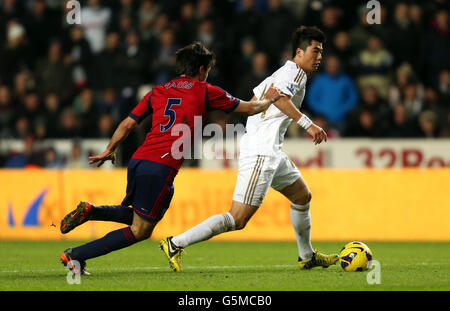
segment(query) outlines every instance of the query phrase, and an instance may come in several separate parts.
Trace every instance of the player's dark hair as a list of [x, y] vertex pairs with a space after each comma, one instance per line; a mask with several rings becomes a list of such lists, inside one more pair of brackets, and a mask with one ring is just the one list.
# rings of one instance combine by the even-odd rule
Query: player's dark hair
[[305, 51], [309, 45], [310, 46], [313, 40], [320, 42], [318, 43], [323, 43], [326, 41], [326, 37], [324, 33], [320, 29], [315, 26], [300, 26], [294, 31], [292, 38], [292, 57], [295, 57], [297, 49], [299, 48]]
[[175, 70], [177, 74], [192, 77], [198, 74], [200, 66], [204, 66], [205, 70], [213, 67], [215, 63], [215, 54], [207, 49], [203, 43], [199, 42], [195, 42], [191, 44], [180, 49], [176, 53], [176, 57]]

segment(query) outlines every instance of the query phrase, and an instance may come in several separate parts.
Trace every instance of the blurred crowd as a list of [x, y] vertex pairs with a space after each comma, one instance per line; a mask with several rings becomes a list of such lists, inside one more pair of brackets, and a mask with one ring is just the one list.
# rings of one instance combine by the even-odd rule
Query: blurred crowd
[[[90, 0], [81, 1], [81, 24], [68, 24], [67, 15], [73, 13], [66, 5], [68, 1], [54, 0], [0, 0], [0, 139], [12, 138], [26, 141], [25, 145], [49, 138], [109, 138], [117, 125], [136, 104], [143, 92], [174, 77], [174, 51], [195, 40], [201, 41], [217, 54], [217, 62], [207, 81], [225, 89], [238, 98], [251, 99], [254, 87], [291, 57], [290, 37], [295, 28], [301, 25], [316, 25], [325, 32], [324, 57], [320, 70], [309, 78], [302, 110], [327, 131], [330, 137], [410, 138], [429, 137], [450, 137], [450, 53], [449, 4], [447, 0], [420, 1], [381, 1], [381, 24], [367, 24], [367, 1], [295, 0]], [[142, 140], [149, 123], [132, 132], [123, 149], [122, 158], [126, 160]], [[220, 124], [245, 122], [243, 115], [216, 113], [210, 115], [208, 121]], [[59, 159], [53, 148], [49, 147], [36, 165], [49, 167], [49, 159]], [[293, 125], [286, 134], [290, 137], [304, 137], [304, 131]], [[0, 157], [0, 166], [14, 167], [22, 164], [9, 164], [11, 155], [3, 153]]]

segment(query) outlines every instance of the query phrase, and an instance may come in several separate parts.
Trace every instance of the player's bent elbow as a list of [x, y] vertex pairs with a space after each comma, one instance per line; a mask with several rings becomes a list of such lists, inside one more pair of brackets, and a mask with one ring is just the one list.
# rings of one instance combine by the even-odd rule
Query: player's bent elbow
[[127, 117], [122, 121], [120, 126], [121, 126], [127, 130], [127, 131], [131, 131], [137, 124], [137, 122], [133, 119], [129, 117]]

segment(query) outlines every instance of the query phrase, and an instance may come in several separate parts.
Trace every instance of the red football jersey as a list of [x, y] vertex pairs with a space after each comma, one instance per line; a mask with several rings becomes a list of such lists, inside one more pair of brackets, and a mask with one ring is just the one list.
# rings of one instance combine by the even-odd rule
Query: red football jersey
[[[189, 78], [179, 77], [161, 85], [153, 87], [152, 91], [145, 95], [135, 108], [132, 111], [129, 116], [140, 123], [145, 117], [152, 115], [152, 126], [150, 131], [146, 136], [144, 143], [137, 149], [132, 158], [152, 161], [167, 165], [178, 170], [182, 164], [184, 158], [180, 158], [180, 153], [173, 155], [172, 146], [184, 133], [176, 131], [172, 132], [173, 127], [178, 124], [186, 124], [190, 129], [191, 136], [189, 142], [193, 142], [194, 135], [199, 133], [194, 133], [194, 117], [200, 116], [203, 123], [209, 111], [218, 109], [227, 112], [233, 111], [239, 103], [239, 99], [233, 97], [228, 93], [220, 88], [212, 85], [208, 83]], [[174, 148], [181, 151], [183, 148]]]

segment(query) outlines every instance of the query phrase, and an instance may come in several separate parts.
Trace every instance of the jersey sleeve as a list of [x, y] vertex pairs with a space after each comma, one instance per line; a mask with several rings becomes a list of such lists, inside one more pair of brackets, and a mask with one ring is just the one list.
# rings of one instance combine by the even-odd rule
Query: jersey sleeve
[[232, 112], [239, 104], [240, 100], [230, 95], [229, 93], [218, 87], [214, 86], [208, 84], [206, 88], [205, 97], [205, 103], [208, 110], [222, 110], [226, 112]]
[[300, 69], [296, 70], [288, 69], [279, 76], [274, 82], [274, 86], [280, 89], [282, 93], [283, 93], [292, 97], [300, 90], [300, 86], [302, 82], [306, 79], [306, 73]]
[[135, 107], [129, 115], [129, 117], [130, 117], [139, 123], [154, 111], [153, 110], [151, 104], [151, 100], [152, 92], [150, 92], [145, 95]]

